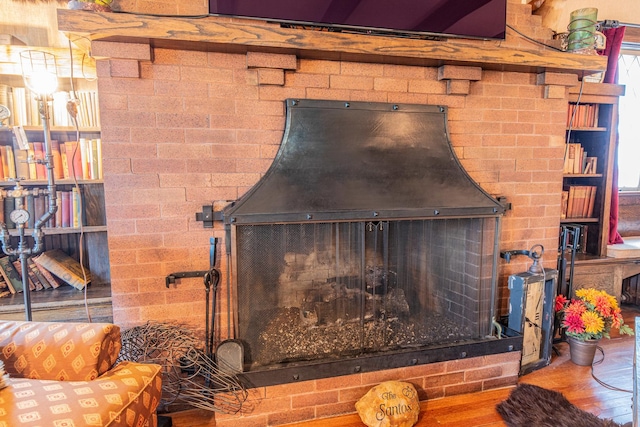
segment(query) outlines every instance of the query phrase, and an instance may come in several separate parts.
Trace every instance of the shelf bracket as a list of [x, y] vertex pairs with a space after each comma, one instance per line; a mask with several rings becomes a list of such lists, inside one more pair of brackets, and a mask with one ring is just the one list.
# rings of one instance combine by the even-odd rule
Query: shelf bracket
[[196, 221], [203, 221], [203, 228], [213, 228], [213, 221], [222, 221], [223, 219], [222, 212], [215, 212], [213, 205], [202, 206], [202, 212], [196, 212]]

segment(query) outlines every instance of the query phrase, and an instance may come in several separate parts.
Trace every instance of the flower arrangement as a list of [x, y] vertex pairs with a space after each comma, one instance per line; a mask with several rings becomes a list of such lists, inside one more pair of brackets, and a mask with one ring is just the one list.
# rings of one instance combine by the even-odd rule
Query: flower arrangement
[[90, 10], [100, 12], [112, 12], [111, 4], [114, 0], [72, 0], [68, 2], [67, 8], [77, 10]]
[[557, 295], [555, 303], [555, 310], [561, 321], [561, 327], [566, 328], [566, 335], [581, 340], [610, 338], [609, 333], [613, 327], [621, 334], [633, 335], [633, 330], [625, 324], [616, 299], [605, 291], [589, 288], [576, 290], [576, 298], [569, 300], [562, 295]]

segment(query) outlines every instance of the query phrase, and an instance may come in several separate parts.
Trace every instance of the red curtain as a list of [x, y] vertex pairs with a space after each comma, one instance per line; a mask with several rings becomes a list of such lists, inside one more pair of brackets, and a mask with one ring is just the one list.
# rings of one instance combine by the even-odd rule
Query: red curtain
[[[618, 79], [617, 67], [620, 50], [626, 27], [621, 27], [604, 30], [603, 32], [606, 38], [606, 49], [600, 54], [608, 56], [607, 70], [605, 74], [604, 83], [617, 83]], [[608, 243], [611, 244], [623, 243], [623, 239], [618, 232], [617, 228], [618, 222], [619, 195], [617, 182], [618, 178], [617, 153], [618, 153], [618, 137], [616, 132], [614, 155], [614, 163], [612, 181], [612, 193], [609, 223], [609, 234]]]

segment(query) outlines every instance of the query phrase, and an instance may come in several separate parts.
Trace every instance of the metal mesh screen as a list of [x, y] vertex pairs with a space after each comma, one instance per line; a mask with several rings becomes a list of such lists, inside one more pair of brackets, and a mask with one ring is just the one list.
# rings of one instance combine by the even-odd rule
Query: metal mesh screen
[[490, 334], [492, 272], [494, 258], [495, 219], [445, 219], [427, 220], [338, 223], [255, 225], [236, 226], [236, 277], [239, 338], [245, 343], [247, 361], [254, 366], [264, 366], [291, 361], [316, 360], [458, 342], [480, 338]]

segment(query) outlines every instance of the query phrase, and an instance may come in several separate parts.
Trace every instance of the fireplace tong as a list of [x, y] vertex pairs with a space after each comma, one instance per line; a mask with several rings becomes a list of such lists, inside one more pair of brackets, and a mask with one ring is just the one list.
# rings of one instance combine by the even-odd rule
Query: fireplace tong
[[220, 272], [216, 266], [216, 257], [217, 238], [211, 236], [210, 241], [210, 269], [205, 271], [189, 271], [172, 273], [166, 276], [166, 287], [169, 288], [171, 284], [175, 284], [177, 279], [184, 278], [203, 277], [206, 296], [205, 329], [205, 352], [212, 360], [216, 360], [219, 369], [227, 373], [232, 374], [238, 373], [243, 371], [244, 350], [241, 344], [237, 340], [229, 339], [222, 341], [218, 345], [214, 345], [215, 325], [215, 311], [217, 299], [217, 292], [220, 279]]

